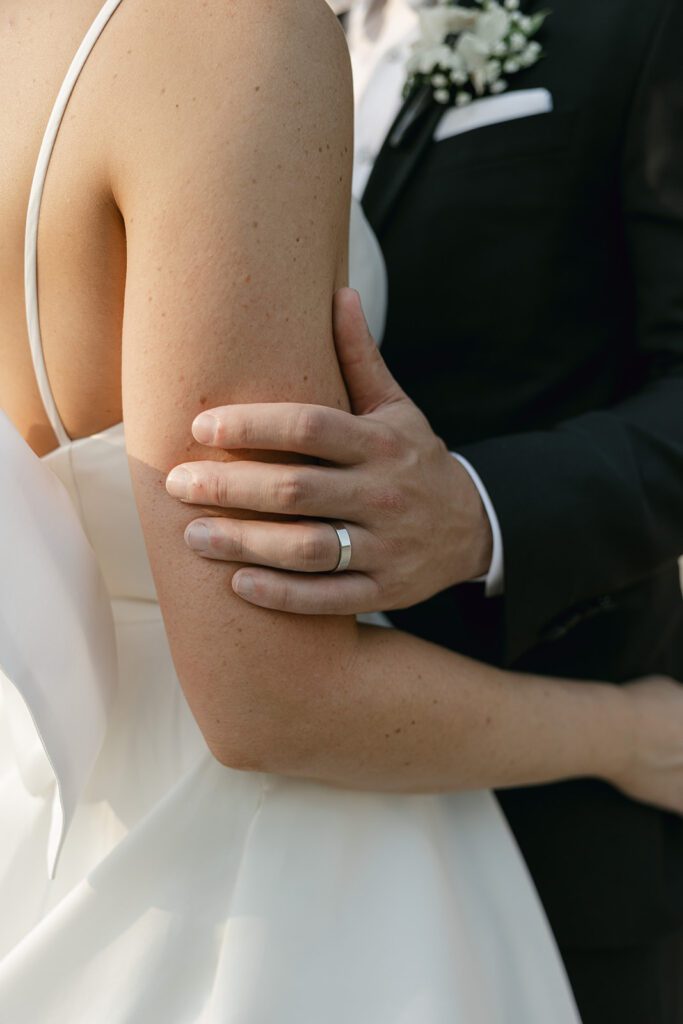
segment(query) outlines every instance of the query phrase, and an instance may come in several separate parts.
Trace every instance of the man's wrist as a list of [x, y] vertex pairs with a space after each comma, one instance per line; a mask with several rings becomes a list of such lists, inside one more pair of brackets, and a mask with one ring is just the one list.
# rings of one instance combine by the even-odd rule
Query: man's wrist
[[490, 597], [502, 595], [504, 591], [504, 569], [502, 532], [494, 507], [487, 490], [478, 473], [467, 459], [455, 452], [451, 452], [452, 456], [461, 464], [470, 477], [478, 493], [488, 520], [489, 530], [487, 552], [490, 552], [490, 559], [484, 558], [488, 565], [482, 565], [483, 572], [479, 575], [472, 578], [472, 582], [485, 582], [486, 595]]

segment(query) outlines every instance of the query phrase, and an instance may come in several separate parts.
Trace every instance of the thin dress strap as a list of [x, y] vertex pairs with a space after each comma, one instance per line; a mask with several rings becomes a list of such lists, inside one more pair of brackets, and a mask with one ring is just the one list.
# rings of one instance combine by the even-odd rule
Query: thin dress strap
[[33, 365], [42, 401], [48, 418], [61, 447], [71, 443], [57, 409], [50, 385], [45, 364], [39, 320], [37, 270], [37, 245], [40, 208], [48, 168], [60, 124], [77, 79], [98, 38], [122, 0], [107, 0], [92, 24], [72, 61], [58, 94], [48, 122], [39, 153], [32, 184], [27, 212], [24, 257], [24, 281], [27, 324]]

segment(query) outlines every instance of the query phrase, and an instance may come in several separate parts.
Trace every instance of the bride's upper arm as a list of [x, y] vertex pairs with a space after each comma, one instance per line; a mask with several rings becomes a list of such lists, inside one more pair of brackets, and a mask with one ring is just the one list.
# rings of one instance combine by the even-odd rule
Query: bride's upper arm
[[176, 667], [188, 700], [212, 751], [226, 763], [287, 771], [308, 747], [334, 670], [353, 650], [355, 631], [353, 620], [297, 617], [257, 609], [240, 601], [230, 589], [231, 567], [194, 556], [183, 542], [184, 527], [198, 512], [167, 496], [164, 477], [175, 464], [218, 455], [193, 443], [190, 423], [203, 408], [234, 402], [289, 400], [344, 405], [346, 398], [335, 357], [331, 331], [331, 296], [345, 280], [352, 126], [350, 77], [344, 42], [324, 1], [239, 0], [229, 5], [213, 0], [185, 15], [178, 4], [180, 22], [159, 41], [150, 38], [120, 139], [112, 140], [112, 185], [126, 227], [127, 265], [123, 335], [123, 404], [127, 445], [138, 506]]

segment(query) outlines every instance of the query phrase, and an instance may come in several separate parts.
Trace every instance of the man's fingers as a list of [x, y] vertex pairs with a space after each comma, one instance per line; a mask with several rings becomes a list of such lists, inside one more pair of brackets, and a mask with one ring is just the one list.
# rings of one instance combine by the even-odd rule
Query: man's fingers
[[359, 416], [367, 415], [383, 405], [406, 398], [405, 394], [389, 371], [371, 334], [366, 321], [359, 294], [351, 289], [345, 288], [337, 291], [334, 297], [333, 314], [334, 334], [337, 357], [345, 380], [353, 412]]
[[218, 463], [208, 461], [181, 464], [167, 476], [166, 487], [169, 494], [188, 503], [284, 515], [356, 520], [356, 493], [354, 471], [306, 465], [284, 465], [256, 462]]
[[195, 420], [192, 428], [195, 439], [200, 443], [229, 450], [270, 450], [298, 453], [341, 464], [354, 464], [362, 459], [367, 449], [367, 433], [352, 414], [323, 406], [292, 403], [258, 404], [219, 407], [200, 414]]
[[265, 569], [239, 569], [232, 579], [233, 590], [250, 603], [265, 608], [298, 614], [323, 615], [342, 615], [353, 614], [359, 611], [375, 611], [381, 607], [381, 596], [379, 587], [371, 577], [361, 573], [346, 572], [328, 576], [311, 576]]
[[[202, 518], [193, 521], [185, 531], [186, 544], [204, 557], [231, 562], [245, 563], [304, 573], [331, 573], [339, 563], [340, 543], [334, 528], [330, 523], [314, 520], [286, 523], [235, 520], [220, 518]], [[348, 525], [352, 546], [350, 569], [367, 571], [372, 561], [372, 544], [370, 535], [360, 528]]]

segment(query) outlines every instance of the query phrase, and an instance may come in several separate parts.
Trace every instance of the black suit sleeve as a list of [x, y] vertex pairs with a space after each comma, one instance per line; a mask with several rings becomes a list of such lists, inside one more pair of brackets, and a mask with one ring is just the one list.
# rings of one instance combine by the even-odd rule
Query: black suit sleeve
[[660, 569], [683, 553], [683, 59], [683, 4], [674, 0], [667, 7], [650, 48], [631, 107], [621, 166], [621, 204], [625, 244], [633, 278], [639, 351], [638, 385], [626, 401], [561, 422], [554, 430], [509, 436], [467, 445], [460, 449], [476, 468], [487, 487], [501, 523], [505, 556], [505, 660], [508, 664], [553, 634], [553, 625], [575, 622], [606, 598]]

